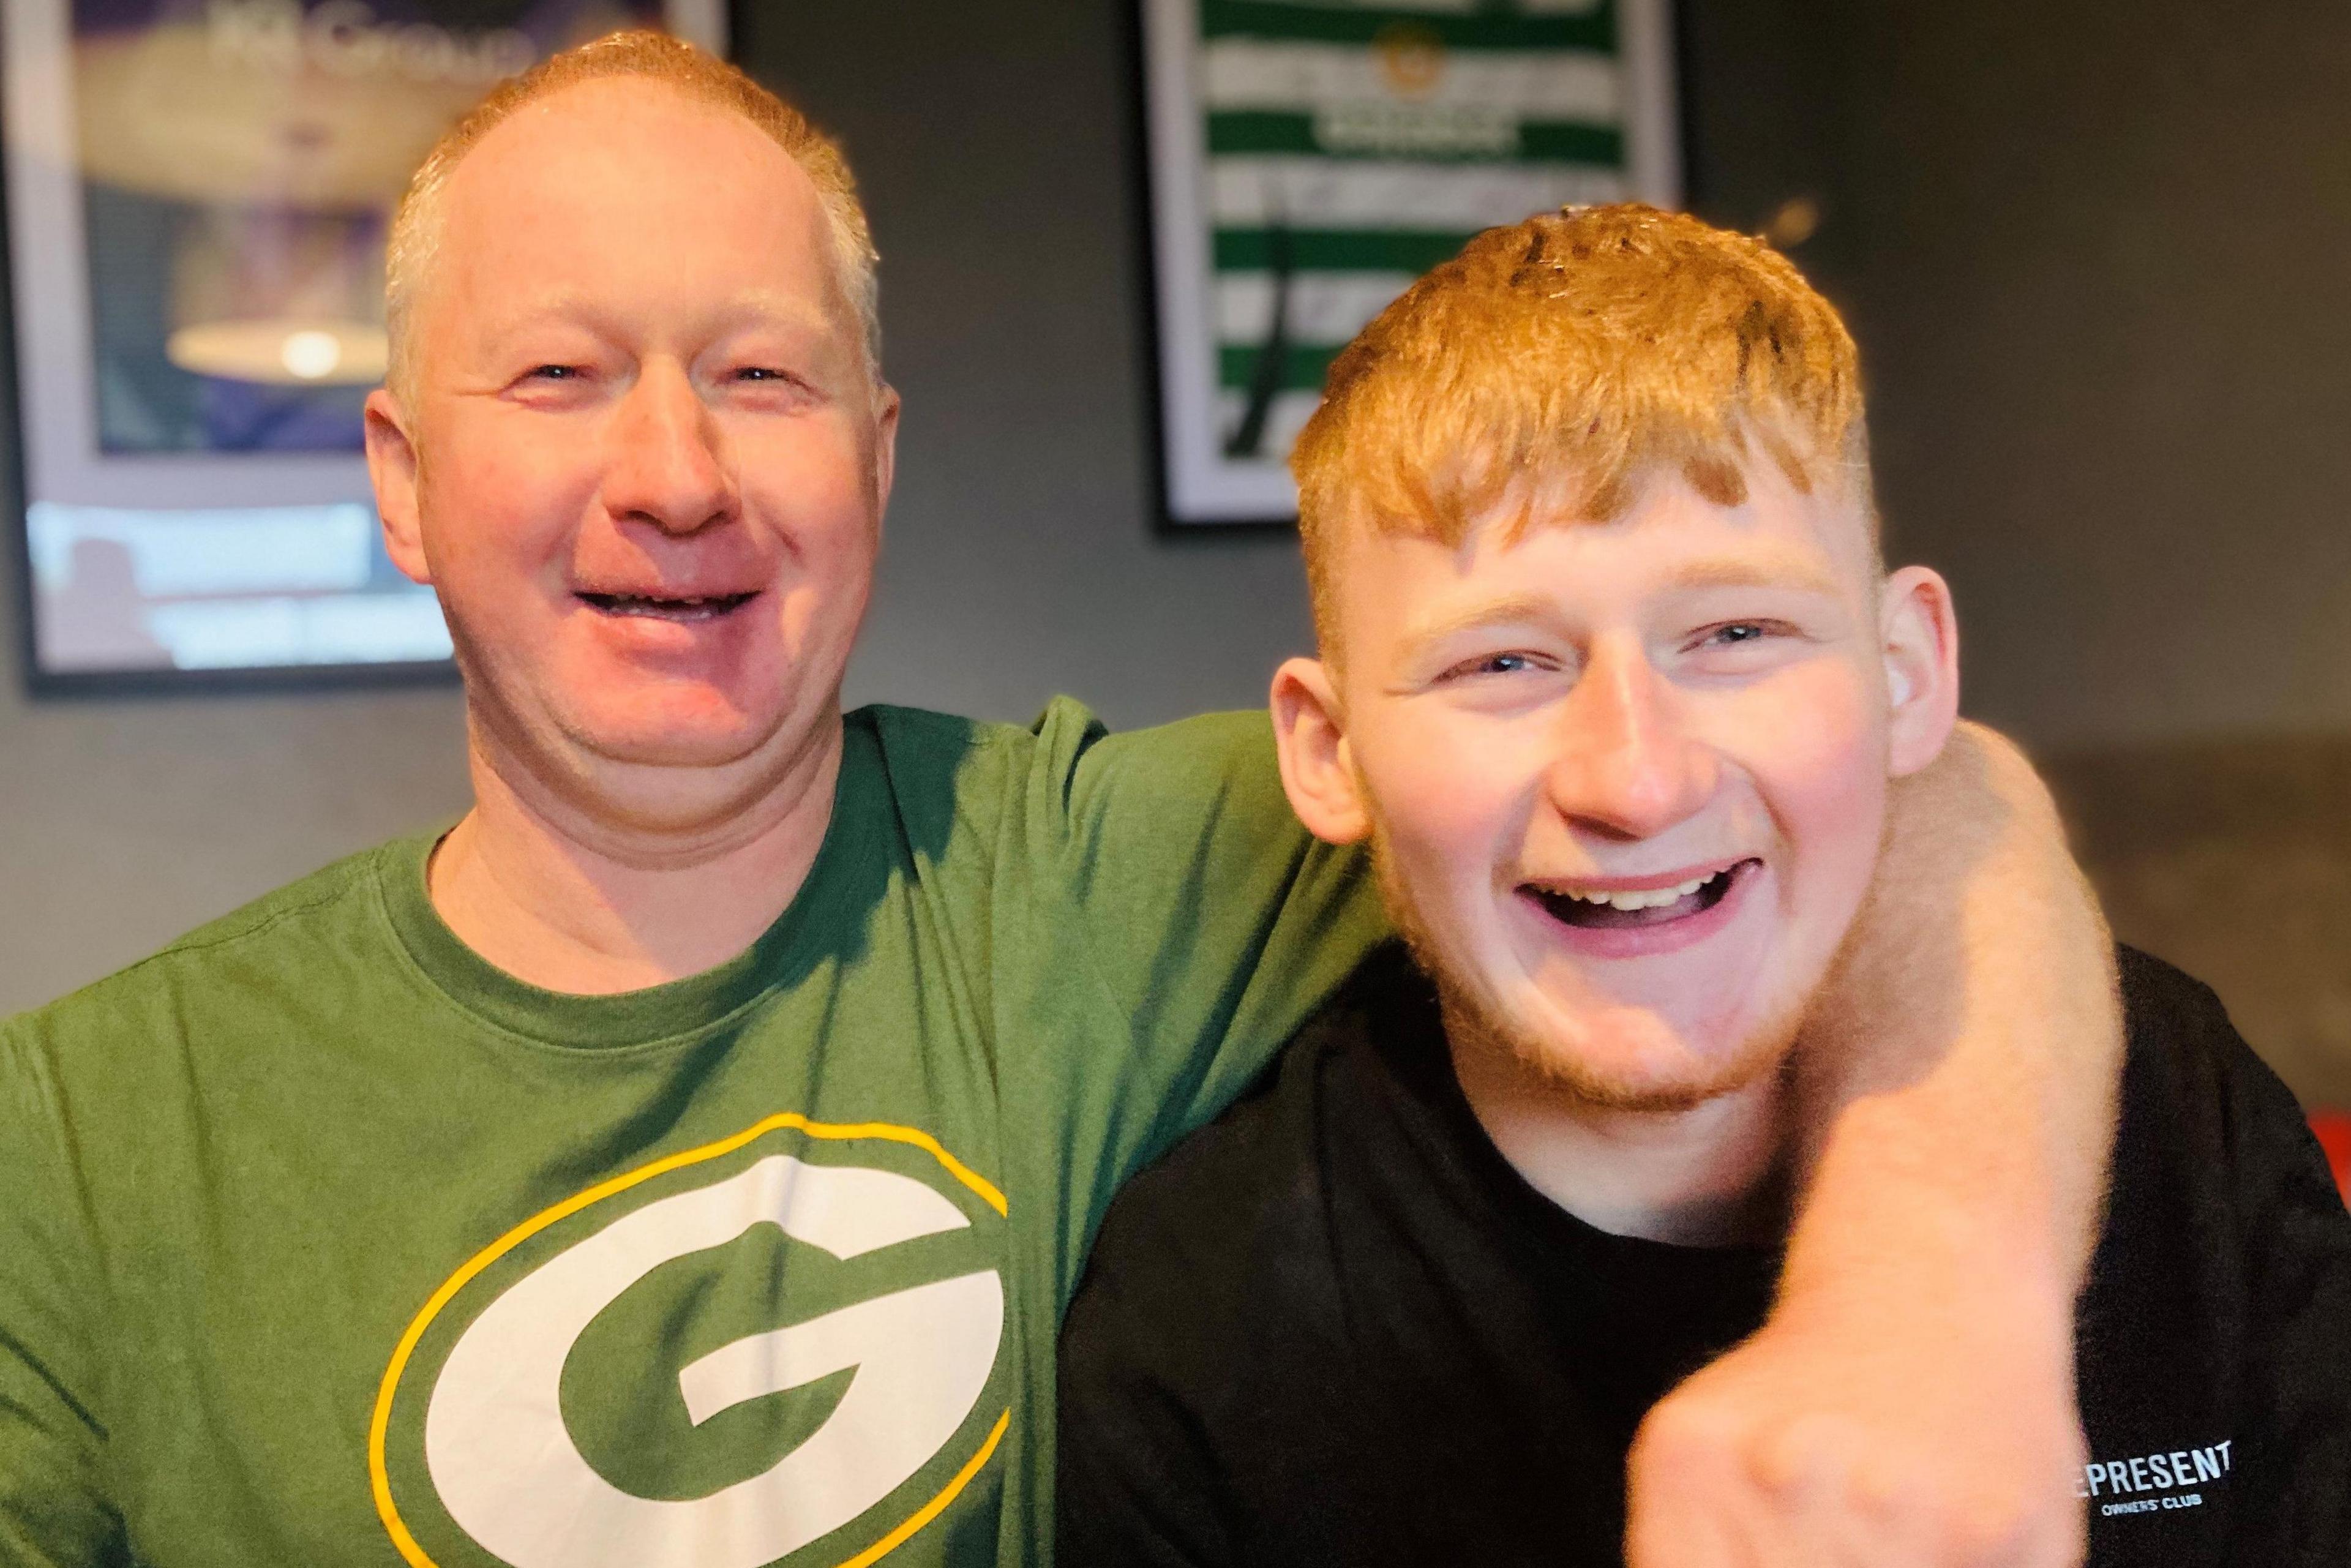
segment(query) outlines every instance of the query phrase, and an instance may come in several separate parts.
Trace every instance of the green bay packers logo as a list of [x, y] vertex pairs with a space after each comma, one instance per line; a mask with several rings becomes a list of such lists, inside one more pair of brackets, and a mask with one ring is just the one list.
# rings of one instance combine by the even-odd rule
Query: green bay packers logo
[[1010, 1416], [984, 1397], [997, 1371], [1006, 1309], [999, 1260], [1004, 1197], [923, 1132], [884, 1124], [824, 1124], [788, 1113], [596, 1186], [517, 1226], [453, 1274], [415, 1316], [385, 1369], [370, 1431], [370, 1464], [378, 1511], [396, 1547], [414, 1568], [449, 1568], [486, 1558], [523, 1568], [755, 1568], [789, 1560], [862, 1568], [899, 1545], [947, 1507], [988, 1462]]

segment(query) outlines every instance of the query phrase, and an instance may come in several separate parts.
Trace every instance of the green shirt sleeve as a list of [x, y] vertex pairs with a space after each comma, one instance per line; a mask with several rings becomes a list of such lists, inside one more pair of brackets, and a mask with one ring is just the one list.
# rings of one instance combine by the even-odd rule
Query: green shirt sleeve
[[68, 1157], [57, 1080], [28, 1024], [0, 1025], [0, 1564], [6, 1568], [80, 1568], [122, 1562], [119, 1518], [105, 1500], [101, 1474], [106, 1434], [98, 1414], [99, 1267], [89, 1218]]
[[1039, 768], [1061, 822], [1052, 894], [1068, 936], [1054, 946], [1084, 969], [1066, 981], [1093, 988], [1106, 1029], [1071, 1043], [1079, 1101], [1099, 1118], [1112, 1185], [1227, 1106], [1387, 930], [1366, 853], [1316, 841], [1297, 821], [1280, 787], [1270, 721], [1262, 713], [1225, 713], [1113, 737], [1073, 705], [1055, 705], [1040, 722]]

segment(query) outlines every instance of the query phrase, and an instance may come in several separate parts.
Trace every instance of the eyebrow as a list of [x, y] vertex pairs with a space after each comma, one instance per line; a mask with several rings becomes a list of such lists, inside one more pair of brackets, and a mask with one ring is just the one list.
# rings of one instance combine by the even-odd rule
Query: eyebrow
[[[1817, 562], [1800, 551], [1773, 549], [1760, 557], [1729, 556], [1704, 558], [1677, 566], [1667, 579], [1667, 588], [1682, 592], [1714, 589], [1770, 589], [1834, 597], [1841, 591], [1834, 577]], [[1550, 622], [1556, 618], [1557, 607], [1546, 595], [1530, 593], [1513, 595], [1424, 619], [1407, 627], [1403, 645], [1415, 655], [1461, 633], [1503, 626]]]
[[1818, 562], [1797, 551], [1774, 549], [1759, 559], [1746, 556], [1706, 558], [1677, 567], [1668, 580], [1672, 588], [1685, 591], [1724, 588], [1771, 588], [1833, 596], [1839, 591], [1835, 580]]
[[777, 290], [759, 289], [740, 296], [735, 303], [733, 325], [787, 325], [829, 333], [847, 321], [855, 331], [854, 311], [844, 299], [839, 313], [821, 303], [813, 303], [801, 296]]
[[1408, 627], [1405, 645], [1416, 652], [1462, 632], [1502, 625], [1550, 620], [1556, 616], [1556, 606], [1544, 595], [1519, 594], [1422, 620]]
[[[1666, 587], [1678, 591], [1723, 588], [1768, 588], [1834, 595], [1840, 591], [1835, 579], [1818, 562], [1800, 551], [1773, 549], [1761, 554], [1702, 558], [1677, 565], [1667, 579]], [[1408, 634], [1415, 643], [1440, 640], [1456, 632], [1494, 625], [1548, 619], [1555, 613], [1554, 604], [1546, 595], [1529, 593], [1512, 595], [1426, 619], [1411, 627]]]

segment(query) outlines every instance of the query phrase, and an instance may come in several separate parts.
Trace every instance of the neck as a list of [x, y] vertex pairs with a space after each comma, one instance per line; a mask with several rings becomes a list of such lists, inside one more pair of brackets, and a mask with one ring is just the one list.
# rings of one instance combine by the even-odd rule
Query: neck
[[1762, 1245], [1783, 1232], [1792, 1106], [1782, 1074], [1766, 1071], [1753, 1082], [1687, 1108], [1655, 1111], [1601, 1105], [1522, 1061], [1507, 1046], [1448, 1021], [1447, 1040], [1458, 1080], [1477, 1118], [1502, 1156], [1543, 1197], [1594, 1228], [1608, 1233], [1687, 1246]]
[[612, 822], [546, 787], [471, 724], [468, 752], [476, 805], [434, 849], [427, 883], [434, 907], [456, 936], [486, 960], [531, 985], [571, 994], [612, 994], [662, 984], [712, 968], [745, 951], [788, 907], [807, 878], [830, 821], [843, 745], [840, 716], [834, 712], [788, 760], [773, 783], [747, 806], [684, 823]]

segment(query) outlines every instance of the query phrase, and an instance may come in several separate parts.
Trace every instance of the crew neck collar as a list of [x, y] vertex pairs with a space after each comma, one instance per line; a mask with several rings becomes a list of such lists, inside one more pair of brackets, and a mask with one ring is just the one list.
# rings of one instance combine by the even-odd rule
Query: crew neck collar
[[374, 871], [384, 912], [407, 954], [425, 979], [459, 1007], [502, 1030], [542, 1044], [581, 1050], [611, 1050], [675, 1041], [717, 1026], [762, 997], [795, 983], [821, 954], [823, 930], [852, 913], [853, 894], [879, 834], [880, 761], [869, 733], [845, 725], [844, 745], [825, 834], [797, 894], [777, 919], [744, 951], [713, 968], [653, 987], [601, 996], [563, 992], [533, 985], [489, 963], [455, 935], [431, 903], [426, 873], [431, 853], [447, 829], [393, 842], [379, 852]]
[[1614, 1233], [1593, 1225], [1537, 1189], [1496, 1145], [1462, 1089], [1453, 1067], [1436, 987], [1399, 946], [1383, 957], [1393, 968], [1383, 979], [1391, 989], [1387, 1004], [1369, 1010], [1373, 1020], [1386, 1016], [1387, 1027], [1374, 1023], [1373, 1034], [1385, 1048], [1378, 1052], [1399, 1088], [1426, 1109], [1428, 1130], [1453, 1156], [1454, 1167], [1480, 1204], [1543, 1250], [1568, 1249], [1584, 1255], [1607, 1254], [1622, 1267], [1678, 1273], [1729, 1268], [1775, 1270], [1784, 1248], [1776, 1244], [1689, 1244]]

